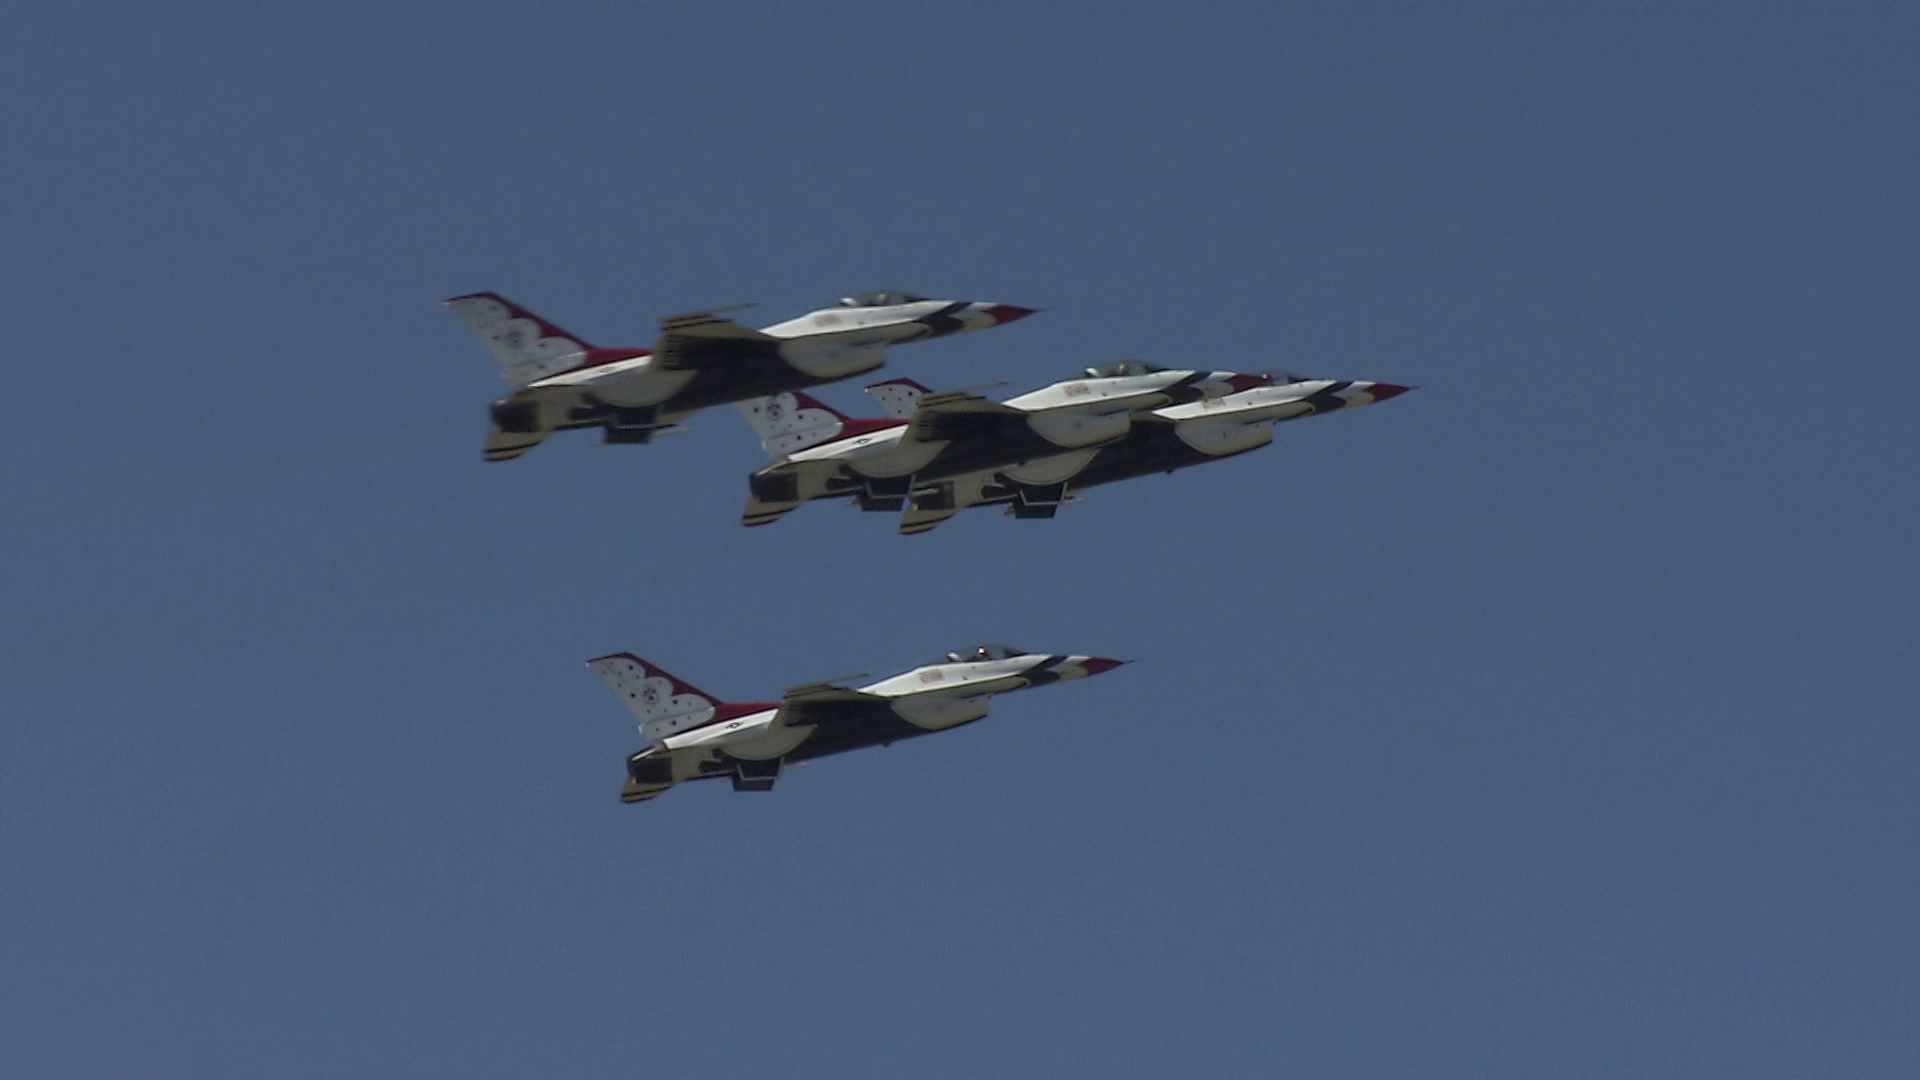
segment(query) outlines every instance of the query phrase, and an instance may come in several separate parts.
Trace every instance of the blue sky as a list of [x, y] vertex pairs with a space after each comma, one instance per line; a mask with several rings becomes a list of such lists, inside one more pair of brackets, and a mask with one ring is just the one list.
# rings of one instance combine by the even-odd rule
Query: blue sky
[[[12, 335], [0, 740], [0, 1074], [24, 1076], [1272, 1076], [1909, 1075], [1920, 1054], [1920, 832], [1914, 399], [1920, 286], [1920, 17], [1897, 5], [967, 5], [416, 5], [37, 5], [10, 11], [5, 36], [4, 286]], [[1014, 327], [897, 350], [889, 372], [936, 385], [1035, 385], [1116, 358], [1420, 384], [1386, 405], [1283, 427], [1273, 448], [1212, 467], [1102, 489], [1049, 524], [976, 512], [911, 541], [880, 518], [814, 505], [765, 530], [736, 525], [758, 449], [740, 418], [717, 410], [655, 447], [605, 448], [574, 434], [506, 466], [479, 460], [494, 364], [437, 301], [494, 288], [605, 344], [648, 344], [658, 315], [747, 300], [767, 322], [876, 286], [1049, 308]], [[1140, 659], [1106, 678], [1002, 699], [985, 724], [806, 767], [765, 798], [694, 786], [638, 808], [616, 802], [634, 724], [581, 661], [627, 648], [736, 700], [841, 671], [888, 672], [982, 638]]]

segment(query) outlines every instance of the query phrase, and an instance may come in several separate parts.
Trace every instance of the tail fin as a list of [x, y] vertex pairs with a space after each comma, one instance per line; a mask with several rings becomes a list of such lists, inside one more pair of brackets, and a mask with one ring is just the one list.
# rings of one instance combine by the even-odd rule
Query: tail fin
[[867, 386], [864, 391], [875, 399], [890, 418], [909, 420], [914, 417], [920, 398], [933, 392], [926, 387], [910, 379], [899, 378]]
[[836, 438], [845, 430], [850, 418], [804, 393], [786, 393], [738, 402], [738, 408], [761, 437], [763, 448], [769, 457], [777, 460], [795, 452]]
[[600, 349], [500, 295], [488, 292], [449, 299], [446, 303], [488, 347], [498, 361], [508, 382], [521, 387], [551, 375], [587, 365], [647, 355], [644, 349]]
[[659, 742], [668, 736], [714, 719], [719, 701], [632, 653], [622, 652], [590, 660], [587, 665], [620, 696], [639, 722], [641, 732], [651, 741]]

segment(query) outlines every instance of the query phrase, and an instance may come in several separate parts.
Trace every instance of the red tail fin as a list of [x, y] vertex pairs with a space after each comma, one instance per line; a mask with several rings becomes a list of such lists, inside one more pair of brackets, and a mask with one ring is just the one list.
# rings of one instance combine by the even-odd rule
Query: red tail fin
[[651, 350], [636, 348], [602, 349], [497, 293], [485, 292], [450, 299], [445, 303], [479, 336], [501, 365], [505, 378], [518, 387], [562, 372], [647, 355]]
[[591, 659], [587, 665], [619, 695], [639, 722], [643, 734], [655, 741], [714, 719], [720, 701], [629, 651]]

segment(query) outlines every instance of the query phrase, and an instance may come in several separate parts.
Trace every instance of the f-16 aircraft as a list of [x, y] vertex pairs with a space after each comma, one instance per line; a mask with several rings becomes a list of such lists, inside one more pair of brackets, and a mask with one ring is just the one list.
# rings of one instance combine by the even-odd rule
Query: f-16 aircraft
[[910, 535], [926, 532], [966, 507], [1004, 503], [1017, 518], [1051, 518], [1071, 494], [1095, 486], [1159, 472], [1168, 472], [1249, 452], [1271, 443], [1276, 423], [1384, 401], [1412, 388], [1381, 382], [1323, 380], [1288, 375], [1288, 382], [1136, 414], [1128, 436], [1090, 452], [1030, 461], [1011, 468], [982, 471], [929, 484], [916, 484], [901, 518], [899, 532]]
[[643, 443], [703, 408], [815, 386], [882, 367], [888, 346], [1001, 325], [1032, 314], [1035, 309], [1003, 304], [936, 300], [896, 291], [877, 291], [847, 298], [836, 304], [756, 331], [711, 311], [663, 318], [660, 336], [651, 348], [601, 348], [495, 293], [478, 293], [446, 302], [494, 353], [513, 392], [493, 404], [485, 460], [501, 461], [519, 457], [556, 430], [602, 427], [605, 443]]
[[652, 745], [629, 758], [623, 802], [644, 802], [685, 781], [726, 777], [736, 791], [770, 791], [785, 765], [954, 728], [987, 715], [991, 695], [1107, 672], [1125, 661], [1082, 655], [1040, 654], [1001, 644], [985, 644], [947, 653], [944, 659], [856, 689], [831, 680], [791, 687], [775, 702], [726, 704], [630, 652], [594, 658], [588, 664], [624, 701]]
[[999, 402], [961, 391], [936, 394], [909, 379], [896, 379], [866, 388], [890, 413], [887, 419], [860, 420], [846, 416], [803, 393], [783, 394], [737, 403], [776, 461], [750, 476], [751, 497], [742, 519], [747, 526], [766, 525], [808, 500], [853, 496], [862, 510], [899, 512], [915, 487], [980, 471], [991, 471], [1076, 450], [1082, 464], [1091, 459], [1094, 448], [1126, 436], [1137, 414], [1157, 407], [1201, 401], [1271, 384], [1272, 376], [1162, 368], [1133, 360], [1086, 369], [1083, 375]]

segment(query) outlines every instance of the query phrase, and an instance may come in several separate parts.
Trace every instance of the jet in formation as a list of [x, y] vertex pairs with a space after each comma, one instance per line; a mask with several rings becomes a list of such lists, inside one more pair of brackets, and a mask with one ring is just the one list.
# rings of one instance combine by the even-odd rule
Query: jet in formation
[[1389, 383], [1170, 369], [1129, 361], [1087, 369], [1082, 376], [998, 403], [963, 392], [937, 394], [908, 379], [892, 380], [866, 388], [889, 415], [855, 420], [799, 392], [738, 403], [775, 462], [751, 475], [744, 525], [767, 525], [808, 500], [851, 496], [864, 511], [900, 512], [900, 533], [923, 534], [969, 506], [1004, 505], [1017, 518], [1051, 518], [1074, 493], [1094, 486], [1224, 459], [1268, 445], [1278, 423], [1386, 400], [1410, 388]]
[[917, 488], [977, 473], [991, 473], [1072, 452], [1081, 457], [1128, 434], [1136, 413], [1164, 406], [1216, 398], [1270, 383], [1270, 376], [1219, 371], [1179, 370], [1128, 362], [1088, 370], [1084, 377], [1058, 382], [1000, 402], [962, 391], [936, 394], [907, 379], [894, 380], [866, 388], [890, 414], [885, 419], [855, 420], [804, 394], [780, 395], [739, 403], [738, 407], [761, 436], [763, 447], [776, 461], [750, 476], [751, 499], [742, 519], [749, 526], [769, 524], [806, 501], [852, 496], [864, 511], [901, 512]]
[[885, 364], [887, 347], [1001, 325], [1034, 313], [1035, 309], [1005, 304], [931, 299], [897, 291], [875, 291], [757, 330], [708, 311], [663, 318], [659, 337], [651, 348], [601, 348], [495, 293], [479, 293], [448, 300], [447, 305], [487, 344], [514, 390], [493, 404], [484, 458], [494, 462], [518, 458], [558, 429], [601, 428], [607, 443], [641, 444], [704, 408], [800, 390], [871, 371]]
[[647, 801], [686, 781], [727, 777], [736, 791], [770, 791], [785, 765], [951, 729], [986, 716], [992, 695], [1101, 674], [1126, 662], [1087, 655], [1043, 654], [1000, 644], [984, 644], [948, 653], [943, 659], [864, 686], [849, 687], [834, 679], [787, 688], [779, 701], [727, 704], [630, 652], [594, 658], [588, 664], [627, 705], [651, 746], [629, 758], [623, 802]]

